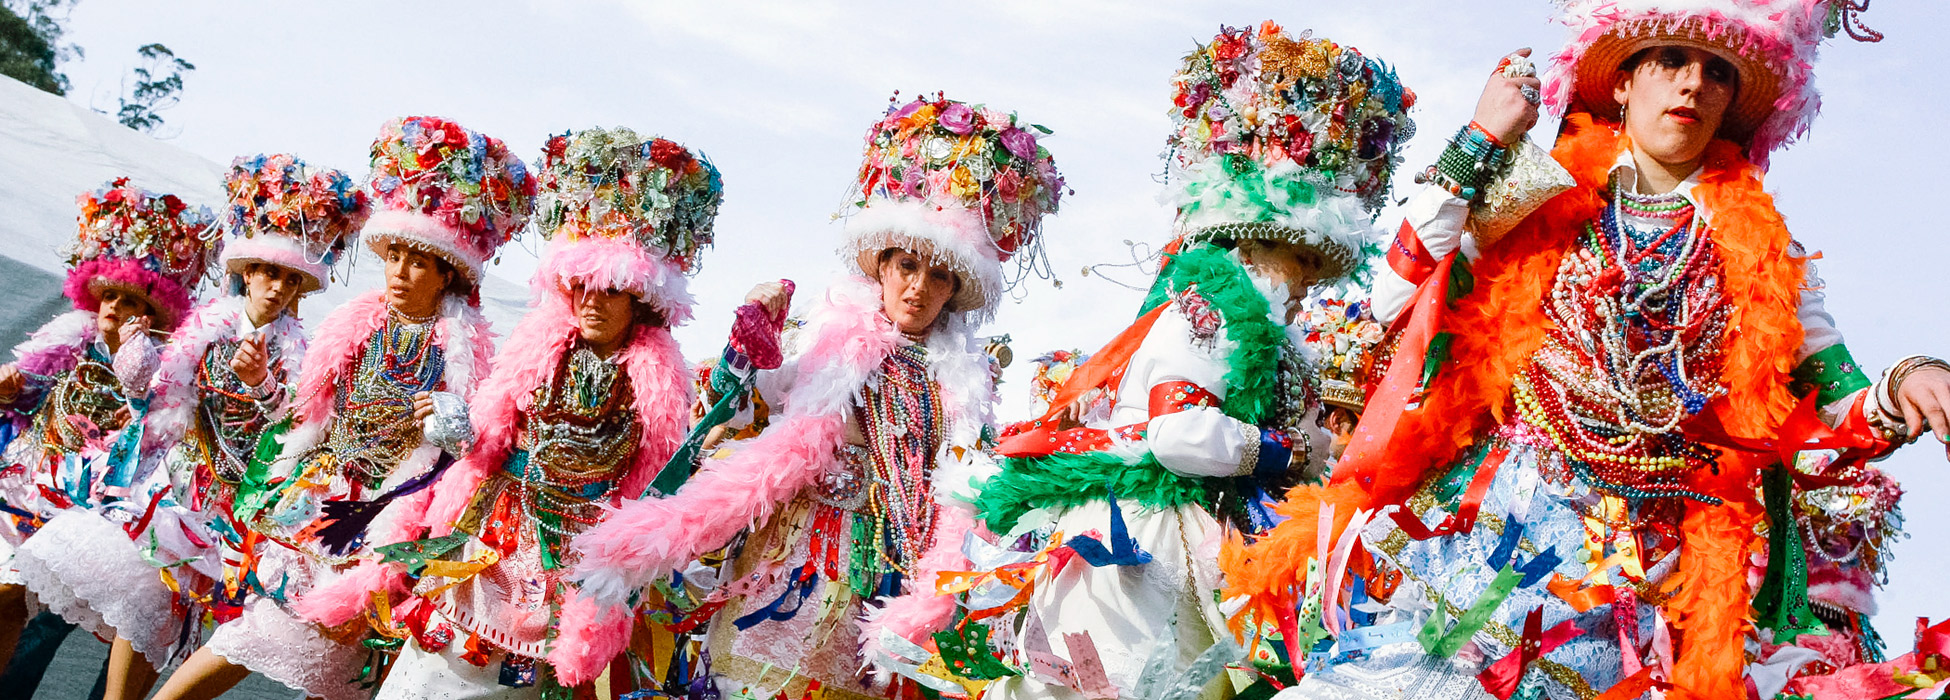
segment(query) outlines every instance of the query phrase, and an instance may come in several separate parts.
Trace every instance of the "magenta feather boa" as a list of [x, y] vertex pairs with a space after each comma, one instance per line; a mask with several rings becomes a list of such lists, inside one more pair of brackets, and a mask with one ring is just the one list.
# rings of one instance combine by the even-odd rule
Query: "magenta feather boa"
[[191, 307], [189, 291], [176, 281], [144, 268], [138, 261], [124, 258], [97, 258], [84, 261], [69, 272], [63, 287], [64, 295], [72, 301], [76, 309], [91, 312], [98, 311], [100, 302], [93, 287], [104, 284], [143, 293], [152, 303], [157, 311], [156, 327], [161, 330], [172, 330]]

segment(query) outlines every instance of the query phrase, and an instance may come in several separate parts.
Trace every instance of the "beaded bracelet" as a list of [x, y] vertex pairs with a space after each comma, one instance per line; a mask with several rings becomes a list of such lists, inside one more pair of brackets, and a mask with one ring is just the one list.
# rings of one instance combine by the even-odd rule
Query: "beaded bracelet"
[[1458, 198], [1474, 202], [1482, 192], [1484, 187], [1506, 166], [1509, 151], [1500, 141], [1474, 121], [1458, 130], [1434, 165], [1417, 178], [1418, 182], [1437, 184]]

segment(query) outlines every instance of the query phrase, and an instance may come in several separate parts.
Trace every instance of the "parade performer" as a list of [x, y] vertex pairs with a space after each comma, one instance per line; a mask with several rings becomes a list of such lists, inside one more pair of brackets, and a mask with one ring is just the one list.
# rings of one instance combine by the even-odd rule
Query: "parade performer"
[[[1176, 207], [1175, 240], [1138, 321], [1073, 373], [1044, 418], [1011, 428], [997, 452], [1007, 458], [1000, 473], [981, 485], [980, 514], [1005, 546], [982, 548], [986, 564], [942, 588], [959, 592], [964, 619], [932, 640], [883, 638], [896, 670], [917, 662], [964, 686], [992, 698], [1148, 697], [1179, 679], [1195, 695], [1237, 654], [1214, 643], [1228, 636], [1217, 603], [1220, 534], [1228, 527], [1254, 531], [1270, 526], [1260, 506], [1263, 495], [1323, 473], [1330, 437], [1322, 428], [1317, 388], [1293, 322], [1309, 290], [1357, 271], [1403, 139], [1413, 132], [1405, 112], [1414, 100], [1386, 66], [1353, 49], [1305, 33], [1295, 39], [1270, 21], [1255, 29], [1228, 29], [1186, 56], [1175, 78], [1168, 200]], [[1108, 419], [1069, 428], [1078, 397], [1100, 386], [1111, 390]], [[1012, 651], [996, 661], [986, 640], [993, 635]]]
[[[1591, 0], [1562, 6], [1573, 37], [1540, 83], [1522, 50], [1497, 67], [1476, 110], [1426, 176], [1434, 185], [1413, 198], [1373, 295], [1378, 318], [1395, 323], [1398, 347], [1329, 486], [1294, 490], [1278, 511], [1289, 519], [1250, 546], [1227, 549], [1223, 568], [1247, 619], [1279, 621], [1282, 640], [1302, 677], [1285, 698], [1635, 697], [1663, 687], [1666, 697], [1890, 697], [1942, 680], [1919, 655], [1885, 662], [1864, 616], [1809, 604], [1808, 597], [1873, 580], [1893, 487], [1864, 462], [1932, 427], [1940, 438], [1950, 374], [1937, 359], [1909, 358], [1872, 384], [1854, 363], [1824, 306], [1820, 279], [1761, 184], [1767, 157], [1807, 129], [1818, 104], [1809, 71], [1819, 42], [1840, 27], [1861, 35], [1856, 4], [1820, 0], [1718, 1]], [[1522, 140], [1543, 102], [1566, 114], [1551, 162]], [[1865, 523], [1863, 542], [1814, 528]], [[1805, 489], [1828, 489], [1831, 499], [1794, 496]], [[1818, 447], [1827, 460], [1795, 455]]]
[[[283, 415], [305, 353], [306, 335], [294, 311], [300, 296], [324, 289], [333, 263], [369, 212], [365, 194], [341, 171], [314, 169], [289, 154], [237, 158], [226, 177], [228, 237], [219, 260], [227, 275], [224, 295], [195, 308], [172, 335], [153, 382], [140, 446], [147, 476], [135, 497], [92, 510], [72, 509], [53, 519], [18, 551], [16, 564], [38, 599], [69, 620], [95, 630], [113, 630], [109, 697], [145, 697], [158, 669], [192, 650], [200, 639], [206, 610], [220, 623], [236, 617], [244, 590], [236, 565], [242, 560], [242, 526], [230, 513], [237, 486], [264, 430]], [[136, 653], [148, 663], [134, 667]]]
[[231, 512], [255, 534], [246, 533], [243, 585], [249, 587], [238, 618], [225, 624], [164, 685], [157, 698], [207, 697], [228, 688], [252, 670], [315, 697], [334, 700], [364, 696], [359, 686], [368, 652], [359, 646], [363, 623], [324, 630], [297, 616], [289, 606], [323, 577], [346, 567], [369, 541], [398, 541], [395, 530], [415, 520], [431, 500], [425, 486], [445, 449], [432, 441], [466, 428], [463, 399], [472, 397], [493, 353], [491, 332], [479, 311], [477, 291], [485, 263], [526, 223], [535, 188], [523, 165], [501, 142], [436, 117], [409, 117], [388, 122], [373, 145], [369, 189], [377, 207], [358, 235], [385, 264], [386, 286], [363, 293], [325, 317], [299, 374], [288, 432], [274, 426], [258, 449], [277, 456], [247, 470]]
[[[136, 448], [142, 431], [125, 431], [124, 426], [137, 425], [148, 408], [149, 388], [162, 344], [156, 339], [175, 327], [190, 309], [192, 292], [208, 267], [218, 234], [208, 208], [190, 206], [174, 195], [151, 193], [130, 185], [124, 177], [80, 196], [79, 235], [69, 254], [65, 293], [76, 309], [53, 319], [15, 349], [16, 362], [0, 368], [0, 500], [6, 527], [0, 529], [0, 559], [7, 561], [0, 573], [0, 659], [8, 658], [28, 616], [25, 584], [34, 582], [12, 567], [19, 548], [49, 520], [65, 509], [93, 507], [132, 497], [141, 477]], [[45, 602], [59, 608], [71, 601], [56, 598]]]
[[537, 228], [551, 242], [532, 287], [538, 301], [505, 343], [472, 413], [480, 438], [469, 454], [435, 484], [424, 538], [381, 546], [354, 574], [316, 589], [301, 601], [299, 610], [329, 625], [342, 624], [365, 609], [376, 591], [404, 594], [390, 616], [407, 638], [380, 691], [379, 698], [546, 697], [589, 680], [564, 671], [602, 667], [628, 639], [630, 618], [622, 614], [606, 626], [588, 617], [597, 611], [564, 579], [577, 560], [573, 542], [619, 503], [642, 495], [685, 437], [695, 396], [690, 371], [670, 331], [693, 316], [687, 276], [696, 272], [723, 194], [719, 172], [707, 160], [664, 138], [644, 138], [627, 129], [592, 129], [550, 138], [540, 161]]
[[586, 593], [602, 606], [624, 605], [636, 591], [750, 531], [716, 580], [733, 583], [702, 603], [722, 606], [710, 623], [708, 664], [725, 693], [798, 697], [815, 688], [831, 697], [890, 697], [902, 691], [860, 677], [862, 642], [876, 638], [878, 626], [926, 628], [946, 623], [946, 610], [934, 607], [876, 610], [875, 599], [930, 587], [940, 571], [965, 568], [960, 549], [973, 524], [970, 481], [991, 467], [981, 444], [993, 401], [992, 362], [974, 331], [992, 316], [1006, 289], [1003, 261], [1025, 264], [1040, 257], [1040, 219], [1056, 210], [1064, 184], [1032, 126], [1010, 113], [935, 96], [894, 106], [870, 129], [841, 257], [855, 272], [837, 280], [786, 340], [784, 366], [757, 376], [757, 392], [771, 408], [768, 428], [755, 438], [727, 443], [674, 495], [631, 503], [575, 543], [583, 558], [576, 575]]

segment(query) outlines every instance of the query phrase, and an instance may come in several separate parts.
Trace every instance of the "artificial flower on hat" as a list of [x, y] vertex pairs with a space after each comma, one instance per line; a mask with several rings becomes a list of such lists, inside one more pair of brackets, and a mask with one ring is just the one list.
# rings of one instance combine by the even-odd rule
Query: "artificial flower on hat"
[[306, 277], [302, 294], [321, 290], [329, 284], [332, 268], [372, 211], [366, 193], [343, 171], [313, 167], [288, 153], [235, 158], [225, 179], [228, 204], [226, 220], [230, 235], [222, 254], [223, 268], [236, 275], [252, 262], [263, 262], [298, 271]]
[[171, 329], [191, 307], [191, 294], [219, 246], [215, 217], [208, 208], [188, 205], [175, 195], [153, 193], [129, 184], [128, 178], [118, 178], [95, 190], [79, 195], [78, 239], [70, 249], [64, 293], [79, 310], [94, 311], [99, 307], [101, 291], [112, 287], [147, 298], [156, 313], [158, 329]]
[[1372, 222], [1385, 202], [1402, 145], [1416, 130], [1406, 111], [1415, 105], [1415, 93], [1402, 86], [1391, 67], [1352, 48], [1305, 32], [1294, 38], [1270, 20], [1256, 30], [1228, 28], [1184, 57], [1173, 81], [1173, 134], [1169, 137], [1167, 201], [1177, 209], [1176, 232], [1192, 241], [1251, 238], [1283, 241], [1319, 250], [1327, 261], [1326, 278], [1351, 274], [1367, 256]]
[[[857, 176], [842, 256], [855, 262], [864, 276], [873, 277], [879, 253], [888, 248], [902, 248], [955, 270], [963, 285], [951, 302], [953, 310], [991, 316], [1004, 291], [1040, 258], [1042, 217], [1056, 212], [1066, 185], [1047, 149], [1039, 141], [1051, 131], [990, 107], [952, 100], [938, 94], [894, 106], [867, 131], [862, 162]], [[1018, 272], [1005, 281], [1002, 263], [1018, 261]]]
[[375, 252], [382, 252], [389, 244], [400, 243], [428, 251], [453, 264], [469, 282], [479, 283], [484, 265], [527, 224], [537, 187], [522, 161], [501, 142], [438, 117], [404, 117], [387, 122], [371, 148], [370, 190], [377, 208], [360, 234]]
[[709, 159], [665, 138], [641, 136], [627, 128], [583, 130], [551, 137], [546, 143], [539, 171], [539, 193], [535, 210], [537, 228], [550, 243], [536, 284], [538, 293], [560, 293], [574, 282], [630, 292], [658, 310], [672, 326], [691, 318], [694, 301], [687, 289], [687, 276], [700, 269], [700, 252], [713, 243], [715, 218], [723, 199], [722, 176]]

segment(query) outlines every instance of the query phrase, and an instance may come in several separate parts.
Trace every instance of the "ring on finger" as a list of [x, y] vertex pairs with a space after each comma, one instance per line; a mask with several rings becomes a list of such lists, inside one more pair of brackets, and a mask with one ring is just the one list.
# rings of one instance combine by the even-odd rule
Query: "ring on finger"
[[1507, 78], [1513, 78], [1534, 77], [1537, 73], [1535, 65], [1528, 57], [1514, 54], [1505, 58], [1500, 65], [1501, 74]]
[[1525, 100], [1532, 105], [1539, 105], [1542, 99], [1541, 94], [1536, 87], [1528, 85], [1523, 85], [1519, 87], [1520, 93]]

